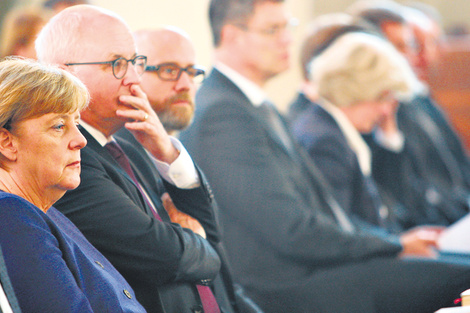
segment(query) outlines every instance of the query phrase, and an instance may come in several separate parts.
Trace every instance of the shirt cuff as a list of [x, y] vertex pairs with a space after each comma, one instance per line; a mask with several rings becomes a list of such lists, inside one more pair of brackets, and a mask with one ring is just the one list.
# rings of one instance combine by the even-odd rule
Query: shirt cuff
[[387, 135], [379, 128], [378, 127], [374, 133], [374, 139], [376, 143], [383, 147], [396, 153], [398, 153], [402, 151], [404, 147], [404, 137], [401, 131], [397, 131], [397, 132], [391, 135]]
[[179, 152], [179, 156], [173, 163], [169, 164], [158, 160], [152, 156], [151, 156], [155, 164], [158, 171], [162, 177], [164, 179], [170, 183], [181, 189], [189, 189], [196, 188], [200, 186], [200, 181], [199, 176], [191, 157], [185, 148], [179, 140], [173, 137], [170, 137], [171, 141], [174, 146]]

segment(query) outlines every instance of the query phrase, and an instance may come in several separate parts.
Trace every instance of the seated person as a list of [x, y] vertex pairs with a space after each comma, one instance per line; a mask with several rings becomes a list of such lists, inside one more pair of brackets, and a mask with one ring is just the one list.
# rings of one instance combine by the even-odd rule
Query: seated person
[[85, 87], [76, 77], [57, 68], [49, 67], [28, 60], [8, 59], [0, 63], [0, 241], [8, 272], [22, 312], [145, 312], [144, 308], [139, 304], [131, 287], [102, 254], [95, 249], [69, 220], [52, 206], [68, 190], [76, 188], [80, 182], [80, 151], [87, 143], [78, 129], [80, 110], [85, 108], [89, 100], [89, 95]]
[[[302, 116], [296, 119], [292, 126], [294, 135], [302, 146], [304, 146], [328, 182], [341, 206], [361, 220], [389, 230], [389, 209], [385, 205], [371, 174], [371, 153], [360, 133], [370, 133], [379, 122], [386, 118], [393, 119], [397, 108], [396, 95], [405, 93], [410, 96], [417, 81], [411, 69], [404, 58], [397, 52], [393, 46], [376, 36], [362, 32], [352, 31], [338, 37], [309, 63], [310, 83], [316, 86], [320, 98], [306, 110]], [[422, 228], [424, 234], [437, 238], [439, 228]], [[332, 59], [336, 59], [335, 66], [327, 65]], [[433, 255], [432, 249], [424, 254]], [[405, 238], [414, 232], [410, 232], [402, 236]]]
[[[381, 126], [374, 131], [374, 137], [367, 140], [372, 150], [373, 166], [373, 175], [378, 184], [407, 207], [412, 208], [413, 217], [405, 224], [407, 228], [422, 224], [447, 225], [454, 223], [469, 212], [470, 186], [470, 161], [461, 140], [442, 110], [433, 98], [422, 75], [427, 70], [423, 68], [429, 61], [429, 55], [424, 56], [423, 52], [437, 49], [436, 35], [434, 30], [438, 25], [431, 27], [433, 23], [425, 14], [392, 1], [376, 2], [370, 1], [361, 6], [353, 7], [349, 10], [359, 21], [366, 22], [378, 31], [406, 57], [422, 84], [418, 93], [398, 107], [396, 122], [399, 130], [394, 135], [403, 137], [401, 145], [389, 144], [390, 131], [384, 128], [387, 124]], [[389, 134], [383, 137], [380, 132]], [[428, 61], [422, 62], [425, 57]]]
[[[394, 312], [431, 312], [451, 304], [470, 283], [470, 267], [430, 259], [404, 258], [407, 249], [391, 236], [383, 237], [364, 231], [350, 218], [351, 214], [336, 201], [324, 178], [304, 150], [293, 141], [274, 106], [270, 105], [263, 88], [268, 81], [288, 68], [288, 53], [283, 53], [290, 43], [291, 35], [287, 29], [290, 16], [284, 2], [260, 1], [244, 1], [241, 11], [240, 1], [211, 0], [209, 12], [215, 47], [215, 66], [197, 93], [194, 120], [187, 130], [181, 132], [180, 137], [202, 168], [213, 186], [224, 228], [224, 241], [237, 281], [243, 285], [248, 294], [267, 312], [336, 312]], [[270, 30], [271, 37], [251, 30]]]

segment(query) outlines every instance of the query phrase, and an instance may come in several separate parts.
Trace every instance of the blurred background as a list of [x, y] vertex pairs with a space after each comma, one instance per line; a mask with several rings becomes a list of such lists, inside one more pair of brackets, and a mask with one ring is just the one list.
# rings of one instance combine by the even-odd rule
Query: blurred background
[[[128, 23], [132, 30], [156, 27], [160, 25], [174, 25], [183, 29], [190, 35], [195, 44], [199, 63], [209, 68], [211, 63], [212, 46], [207, 15], [208, 0], [89, 0], [90, 3], [112, 10], [122, 16]], [[292, 47], [291, 69], [270, 81], [266, 89], [269, 95], [275, 102], [281, 111], [285, 111], [289, 103], [293, 98], [301, 81], [299, 61], [299, 48], [310, 20], [325, 13], [342, 12], [356, 0], [286, 0], [293, 16], [299, 20], [299, 24], [294, 30], [294, 41]], [[470, 78], [466, 73], [470, 66], [470, 62], [461, 61], [465, 63], [451, 65], [455, 68], [450, 70], [448, 65], [444, 65], [449, 69], [443, 74], [455, 74], [458, 70], [457, 87], [453, 86], [453, 93], [449, 95], [448, 89], [443, 92], [447, 94], [442, 97], [444, 106], [449, 108], [450, 116], [458, 129], [466, 136], [468, 132], [470, 117]], [[422, 0], [421, 2], [434, 6], [441, 13], [444, 30], [455, 32], [456, 29], [466, 32], [470, 21], [470, 0]], [[0, 0], [0, 20], [2, 21], [8, 11], [19, 6], [42, 6], [46, 0]], [[450, 84], [453, 77], [446, 77], [439, 72], [439, 79], [435, 82], [436, 88], [441, 87], [443, 81]], [[463, 44], [461, 49], [470, 51], [470, 44]], [[458, 97], [455, 98], [455, 88], [458, 88]], [[399, 3], [405, 3], [409, 1], [395, 0]]]

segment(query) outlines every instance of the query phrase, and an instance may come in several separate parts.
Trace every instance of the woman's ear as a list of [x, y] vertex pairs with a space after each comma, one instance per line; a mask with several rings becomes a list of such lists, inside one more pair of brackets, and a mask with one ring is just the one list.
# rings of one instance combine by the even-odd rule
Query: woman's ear
[[16, 161], [17, 157], [17, 151], [16, 142], [11, 132], [4, 128], [0, 128], [0, 154], [1, 154], [7, 159], [11, 161]]

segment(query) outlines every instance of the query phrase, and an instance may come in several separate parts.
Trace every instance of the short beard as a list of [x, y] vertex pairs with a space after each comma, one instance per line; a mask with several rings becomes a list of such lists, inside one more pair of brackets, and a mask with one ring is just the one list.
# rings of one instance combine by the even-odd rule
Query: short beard
[[[192, 121], [194, 113], [194, 103], [191, 97], [188, 92], [185, 91], [178, 94], [167, 99], [162, 103], [158, 107], [164, 108], [157, 113], [160, 120], [164, 127], [168, 131], [179, 131], [184, 129], [189, 126]], [[176, 107], [171, 104], [182, 100], [186, 101], [191, 105], [188, 107]]]

